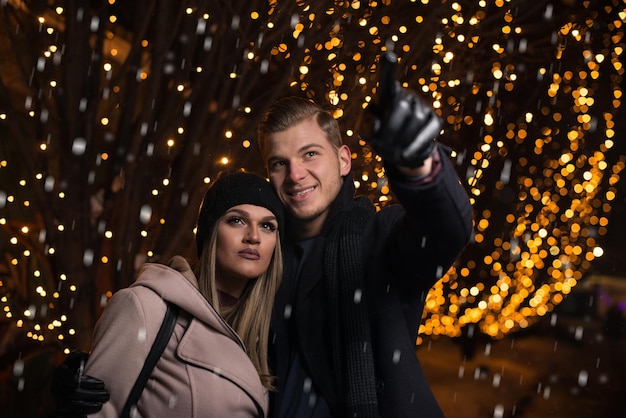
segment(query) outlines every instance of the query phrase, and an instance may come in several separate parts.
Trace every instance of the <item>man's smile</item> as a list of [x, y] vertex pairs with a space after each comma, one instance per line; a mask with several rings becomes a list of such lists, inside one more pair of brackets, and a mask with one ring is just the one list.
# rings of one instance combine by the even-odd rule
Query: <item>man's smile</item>
[[312, 192], [315, 188], [316, 187], [309, 187], [309, 188], [293, 191], [289, 191], [287, 194], [292, 197], [294, 197], [296, 198], [305, 196]]

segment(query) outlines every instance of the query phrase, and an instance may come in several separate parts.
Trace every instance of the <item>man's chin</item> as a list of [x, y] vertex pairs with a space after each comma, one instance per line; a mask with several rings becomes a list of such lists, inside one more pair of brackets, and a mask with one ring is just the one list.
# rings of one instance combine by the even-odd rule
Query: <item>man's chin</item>
[[313, 221], [319, 217], [319, 212], [306, 207], [291, 206], [288, 210], [291, 216], [295, 221], [302, 222], [309, 222]]

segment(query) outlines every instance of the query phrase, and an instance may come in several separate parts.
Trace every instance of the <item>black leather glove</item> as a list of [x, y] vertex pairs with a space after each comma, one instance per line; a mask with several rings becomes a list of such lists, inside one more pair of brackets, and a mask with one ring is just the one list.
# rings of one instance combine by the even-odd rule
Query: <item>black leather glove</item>
[[66, 359], [55, 369], [52, 379], [52, 394], [57, 405], [55, 418], [82, 418], [89, 414], [96, 413], [101, 410], [103, 404], [109, 400], [110, 395], [103, 382], [99, 379], [83, 374], [83, 370], [89, 356], [86, 352], [74, 351], [68, 355]]
[[441, 121], [432, 108], [413, 93], [401, 87], [400, 83], [395, 79], [395, 71], [397, 64], [397, 57], [392, 53], [388, 52], [380, 56], [380, 77], [378, 89], [378, 102], [370, 104], [367, 109], [375, 117], [374, 126], [368, 140], [379, 155], [387, 162], [400, 166], [415, 168], [423, 165], [424, 160], [431, 156], [435, 147], [435, 139], [439, 134], [443, 125]]

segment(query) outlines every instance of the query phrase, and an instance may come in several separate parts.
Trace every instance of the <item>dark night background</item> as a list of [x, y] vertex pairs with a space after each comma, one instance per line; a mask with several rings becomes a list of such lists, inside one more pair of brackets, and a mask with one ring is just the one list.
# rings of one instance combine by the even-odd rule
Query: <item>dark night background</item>
[[354, 178], [360, 192], [378, 205], [394, 204], [381, 162], [359, 135], [366, 129], [363, 106], [375, 97], [378, 56], [389, 47], [400, 57], [398, 79], [433, 105], [446, 124], [440, 140], [454, 151], [453, 160], [475, 208], [475, 237], [456, 263], [431, 292], [416, 350], [447, 417], [560, 417], [621, 416], [625, 407], [624, 314], [626, 307], [626, 205], [623, 90], [626, 7], [625, 0], [343, 1], [151, 1], [0, 0], [0, 356], [0, 416], [5, 417], [46, 417], [52, 409], [48, 383], [53, 369], [71, 349], [88, 349], [94, 324], [111, 293], [132, 283], [138, 266], [148, 260], [164, 260], [177, 253], [194, 258], [193, 229], [199, 203], [209, 180], [224, 170], [242, 169], [265, 174], [254, 138], [255, 126], [265, 106], [281, 96], [298, 95], [316, 100], [334, 113], [353, 152]]

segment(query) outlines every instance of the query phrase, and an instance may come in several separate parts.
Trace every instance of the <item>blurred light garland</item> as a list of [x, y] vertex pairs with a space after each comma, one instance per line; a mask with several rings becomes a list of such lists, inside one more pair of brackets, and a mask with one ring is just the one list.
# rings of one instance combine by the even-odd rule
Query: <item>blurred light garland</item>
[[[70, 337], [88, 332], [93, 320], [78, 330], [73, 324], [74, 303], [97, 301], [100, 309], [116, 289], [129, 283], [137, 266], [150, 257], [189, 251], [192, 218], [204, 185], [224, 166], [262, 172], [254, 142], [254, 122], [272, 98], [299, 92], [327, 105], [338, 119], [353, 150], [356, 187], [381, 207], [394, 202], [380, 159], [359, 136], [365, 107], [376, 96], [377, 56], [392, 47], [400, 58], [401, 82], [430, 100], [446, 123], [441, 141], [454, 148], [453, 156], [475, 209], [475, 238], [453, 269], [445, 273], [428, 296], [420, 335], [460, 335], [462, 326], [475, 322], [486, 335], [496, 338], [529, 326], [560, 303], [603, 253], [601, 244], [626, 158], [613, 155], [618, 111], [622, 103], [625, 2], [571, 2], [477, 1], [333, 1], [330, 6], [309, 2], [271, 1], [247, 4], [240, 13], [203, 0], [172, 6], [172, 18], [161, 8], [153, 21], [132, 19], [132, 13], [112, 0], [104, 10], [65, 9], [61, 2], [31, 11], [29, 2], [3, 0], [0, 7], [7, 29], [0, 35], [13, 45], [10, 56], [25, 45], [39, 49], [29, 72], [24, 56], [2, 62], [3, 103], [0, 107], [0, 139], [11, 142], [0, 154], [0, 222], [5, 258], [0, 264], [0, 308], [32, 341], [56, 341], [68, 351], [75, 344]], [[64, 72], [58, 69], [87, 53], [91, 54], [81, 72]], [[180, 33], [167, 45], [163, 28], [169, 21]], [[80, 254], [83, 269], [69, 270], [63, 261]], [[88, 47], [81, 50], [82, 39], [65, 39], [70, 30], [82, 31]], [[181, 239], [169, 241], [179, 222], [187, 222]], [[85, 178], [64, 174], [74, 164], [81, 165]], [[58, 96], [67, 101], [67, 108], [51, 106]], [[146, 1], [147, 12], [157, 13], [156, 2]], [[37, 27], [37, 39], [29, 39], [27, 27]], [[81, 90], [71, 89], [73, 83], [84, 83]], [[81, 125], [82, 116], [95, 123]]]

